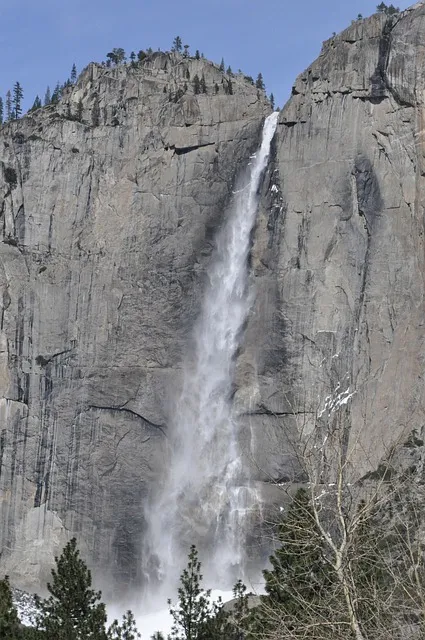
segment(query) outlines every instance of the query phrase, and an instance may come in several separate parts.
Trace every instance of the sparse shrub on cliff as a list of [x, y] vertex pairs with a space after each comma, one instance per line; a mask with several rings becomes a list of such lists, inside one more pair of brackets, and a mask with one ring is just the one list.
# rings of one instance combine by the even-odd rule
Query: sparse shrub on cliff
[[37, 95], [31, 108], [30, 111], [34, 111], [42, 107], [42, 105], [40, 97]]
[[225, 69], [225, 67], [224, 58], [222, 58], [221, 62], [219, 67], [220, 71], [224, 73]]
[[201, 92], [205, 94], [207, 93], [207, 89], [206, 82], [204, 74], [203, 73], [201, 79], [200, 84], [200, 88]]

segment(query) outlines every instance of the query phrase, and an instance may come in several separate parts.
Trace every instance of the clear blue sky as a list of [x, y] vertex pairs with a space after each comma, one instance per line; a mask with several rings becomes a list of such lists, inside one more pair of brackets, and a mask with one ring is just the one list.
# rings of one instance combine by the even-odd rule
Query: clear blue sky
[[[0, 72], [0, 96], [4, 95], [17, 79], [24, 88], [26, 108], [30, 107], [37, 92], [43, 98], [47, 84], [53, 88], [57, 81], [65, 82], [74, 61], [79, 71], [91, 61], [101, 61], [113, 47], [122, 47], [127, 51], [149, 48], [169, 50], [175, 35], [180, 35], [184, 43], [190, 45], [192, 53], [198, 48], [208, 58], [218, 62], [224, 57], [226, 65], [255, 77], [261, 71], [264, 77], [268, 93], [273, 92], [278, 105], [282, 105], [289, 96], [293, 80], [319, 54], [322, 41], [346, 27], [359, 12], [366, 16], [374, 12], [378, 0], [204, 0], [50, 0], [0, 0], [0, 49], [2, 53], [2, 68]], [[415, 0], [403, 0], [394, 3], [403, 9], [413, 4]]]

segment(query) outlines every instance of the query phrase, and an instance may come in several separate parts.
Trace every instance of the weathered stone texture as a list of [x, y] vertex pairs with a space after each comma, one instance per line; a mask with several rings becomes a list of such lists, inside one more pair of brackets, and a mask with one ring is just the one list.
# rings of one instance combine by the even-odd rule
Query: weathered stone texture
[[[378, 14], [366, 20], [357, 21], [341, 34], [324, 43], [320, 57], [295, 81], [292, 97], [280, 114], [273, 175], [275, 208], [266, 196], [260, 216], [254, 251], [258, 295], [256, 312], [248, 330], [249, 360], [258, 364], [252, 370], [251, 393], [245, 393], [246, 398], [257, 397], [257, 406], [250, 412], [262, 414], [251, 425], [261, 451], [263, 426], [280, 418], [281, 431], [291, 440], [302, 426], [305, 434], [319, 423], [335, 424], [339, 421], [350, 426], [350, 451], [358, 476], [376, 466], [383, 455], [413, 428], [420, 430], [424, 423], [424, 159], [423, 134], [425, 74], [425, 7], [423, 2], [393, 18]], [[279, 461], [267, 470], [272, 477], [278, 478]]]
[[[212, 249], [214, 230], [220, 225], [235, 177], [258, 143], [268, 103], [243, 76], [232, 77], [233, 94], [225, 93], [229, 77], [209, 62], [156, 53], [135, 68], [128, 65], [110, 69], [91, 63], [57, 106], [46, 107], [2, 128], [0, 135], [0, 207], [2, 226], [0, 249], [1, 324], [0, 341], [0, 544], [3, 568], [19, 583], [31, 587], [48, 574], [49, 566], [69, 534], [75, 533], [92, 566], [127, 583], [138, 578], [144, 503], [147, 492], [164, 463], [164, 445], [170, 388], [180, 379], [179, 369], [186, 341], [197, 312], [205, 267]], [[195, 74], [206, 76], [207, 94], [194, 95], [192, 81]], [[83, 122], [75, 120], [80, 108]]]

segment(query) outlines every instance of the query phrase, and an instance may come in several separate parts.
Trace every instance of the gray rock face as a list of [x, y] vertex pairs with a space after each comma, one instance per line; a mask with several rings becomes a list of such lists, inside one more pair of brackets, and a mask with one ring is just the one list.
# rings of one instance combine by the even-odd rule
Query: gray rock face
[[[66, 538], [73, 533], [97, 573], [106, 569], [117, 583], [137, 580], [143, 529], [143, 504], [164, 463], [166, 430], [172, 392], [179, 384], [179, 369], [199, 307], [204, 275], [236, 176], [258, 143], [267, 104], [243, 78], [232, 77], [233, 94], [226, 94], [228, 79], [211, 63], [156, 53], [139, 68], [90, 66], [57, 107], [49, 107], [2, 128], [0, 136], [0, 205], [4, 235], [0, 247], [1, 326], [0, 343], [0, 478], [1, 566], [21, 585], [36, 584]], [[280, 500], [269, 481], [302, 480], [296, 447], [300, 433], [343, 424], [357, 477], [375, 468], [391, 446], [424, 428], [424, 251], [425, 151], [423, 136], [425, 81], [425, 5], [420, 3], [391, 19], [381, 14], [353, 23], [346, 31], [324, 43], [321, 55], [295, 82], [292, 98], [281, 112], [273, 154], [264, 182], [251, 259], [256, 298], [238, 357], [234, 401], [239, 414], [246, 459], [268, 504]], [[204, 73], [209, 93], [193, 96], [192, 79]]]
[[[0, 524], [1, 567], [20, 585], [31, 587], [46, 579], [54, 556], [70, 534], [77, 534], [81, 548], [99, 576], [102, 571], [119, 583], [138, 579], [140, 547], [144, 526], [143, 503], [163, 464], [169, 392], [178, 381], [182, 354], [198, 308], [205, 268], [213, 247], [214, 230], [220, 225], [235, 177], [257, 145], [268, 103], [243, 76], [230, 78], [206, 60], [185, 59], [177, 54], [153, 54], [135, 69], [128, 65], [112, 69], [90, 64], [58, 106], [45, 108], [3, 127], [0, 134], [0, 206], [2, 226], [0, 249], [1, 326], [0, 345]], [[195, 74], [206, 79], [207, 94], [194, 95], [192, 82]]]
[[[350, 430], [347, 444], [357, 477], [375, 467], [394, 444], [404, 440], [412, 428], [420, 430], [424, 423], [424, 128], [424, 67], [425, 5], [421, 3], [391, 19], [379, 14], [352, 24], [346, 31], [324, 43], [320, 56], [295, 82], [291, 99], [280, 114], [274, 167], [270, 167], [268, 195], [264, 198], [253, 252], [258, 294], [255, 312], [247, 334], [247, 349], [240, 376], [244, 384], [242, 403], [258, 443], [258, 457], [267, 476], [277, 479], [285, 467], [290, 475], [288, 455], [300, 429], [307, 434], [320, 425], [343, 423]], [[264, 457], [263, 431], [274, 432], [278, 445]], [[249, 408], [248, 399], [257, 398], [256, 409]], [[250, 375], [245, 363], [251, 363]]]

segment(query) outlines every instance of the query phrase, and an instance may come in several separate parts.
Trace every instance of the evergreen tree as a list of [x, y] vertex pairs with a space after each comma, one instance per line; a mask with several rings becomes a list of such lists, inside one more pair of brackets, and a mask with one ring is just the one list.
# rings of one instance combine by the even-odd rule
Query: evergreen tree
[[8, 90], [6, 94], [6, 120], [9, 121], [13, 119], [12, 102], [12, 98], [10, 90]]
[[17, 640], [22, 637], [18, 615], [13, 603], [12, 594], [8, 577], [6, 575], [3, 580], [0, 580], [0, 638], [7, 640]]
[[383, 2], [381, 2], [377, 7], [376, 9], [378, 13], [384, 13], [387, 8], [387, 5]]
[[133, 50], [130, 54], [129, 58], [131, 63], [131, 65], [134, 69], [136, 66], [136, 55], [134, 51]]
[[189, 58], [189, 45], [185, 44], [187, 45], [184, 45], [184, 48], [183, 57], [187, 58], [188, 56]]
[[217, 95], [219, 92], [219, 86], [216, 82], [214, 86], [215, 94]]
[[75, 63], [73, 63], [71, 71], [70, 80], [72, 84], [76, 84], [75, 83], [77, 79], [77, 71]]
[[219, 68], [220, 71], [224, 73], [225, 69], [225, 67], [224, 58], [222, 58]]
[[190, 74], [189, 69], [186, 69], [185, 75], [188, 80], [190, 80]]
[[181, 52], [183, 47], [181, 38], [180, 36], [176, 36], [173, 41], [172, 49], [170, 49], [174, 52], [178, 52], [179, 53]]
[[152, 635], [150, 640], [165, 640], [165, 638], [161, 631], [157, 631]]
[[107, 635], [108, 640], [138, 640], [142, 635], [138, 632], [134, 616], [132, 612], [129, 609], [124, 616], [121, 625], [120, 625], [116, 619], [109, 628]]
[[396, 14], [400, 12], [400, 9], [391, 4], [387, 9], [386, 11], [387, 15], [392, 15]]
[[48, 86], [45, 93], [44, 100], [44, 106], [50, 105], [51, 101], [51, 96], [50, 87]]
[[200, 91], [205, 94], [207, 93], [207, 89], [206, 82], [204, 74], [202, 74], [202, 77], [200, 83]]
[[126, 60], [125, 52], [123, 48], [113, 48], [112, 51], [107, 54], [107, 60], [109, 60], [110, 64], [114, 64], [116, 66], [122, 63]]
[[265, 90], [265, 85], [263, 79], [263, 77], [261, 73], [259, 73], [256, 80], [255, 86], [260, 90]]
[[13, 88], [13, 97], [12, 102], [13, 110], [13, 114], [14, 119], [18, 119], [22, 113], [22, 108], [23, 90], [19, 82], [16, 82]]
[[200, 54], [199, 50], [196, 50], [195, 54], [195, 58], [196, 60], [200, 60], [201, 57]]
[[53, 104], [57, 104], [61, 98], [62, 90], [59, 81], [56, 85], [52, 94], [50, 103]]
[[137, 57], [139, 62], [143, 61], [147, 56], [146, 52], [143, 50], [139, 50]]
[[149, 47], [147, 50], [147, 54], [150, 55], [154, 52], [153, 51], [152, 47]]
[[192, 82], [195, 95], [200, 94], [201, 90], [201, 83], [198, 74], [195, 74], [195, 75]]
[[37, 95], [31, 108], [30, 111], [34, 111], [42, 107], [42, 105], [40, 97]]
[[108, 640], [105, 629], [106, 617], [105, 605], [100, 601], [101, 593], [93, 590], [91, 574], [85, 563], [80, 557], [75, 537], [68, 542], [59, 558], [55, 558], [56, 568], [52, 570], [52, 583], [47, 585], [50, 595], [46, 600], [37, 599], [40, 610], [38, 621], [38, 627], [45, 631], [45, 640]]
[[4, 113], [3, 99], [0, 96], [0, 126], [3, 123]]
[[232, 70], [230, 66], [231, 65], [229, 65], [226, 71], [226, 72], [228, 75], [232, 75]]
[[[321, 620], [323, 608], [328, 613], [325, 603], [331, 591], [332, 582], [331, 575], [326, 562], [323, 543], [315, 521], [309, 495], [306, 490], [300, 489], [296, 494], [279, 529], [279, 541], [281, 545], [270, 558], [272, 568], [264, 571], [266, 597], [261, 595], [261, 603], [253, 615], [253, 626], [255, 630], [261, 629], [268, 633], [272, 633], [277, 619], [289, 629], [295, 629], [305, 623], [303, 605], [308, 602], [308, 612], [309, 620]], [[270, 617], [270, 611], [274, 611], [276, 615]]]
[[205, 591], [201, 585], [202, 581], [201, 564], [198, 558], [196, 547], [192, 544], [188, 558], [188, 562], [187, 567], [183, 571], [180, 578], [180, 586], [178, 589], [178, 603], [175, 608], [171, 606], [171, 600], [167, 601], [170, 607], [170, 613], [174, 621], [170, 636], [171, 640], [199, 640], [200, 632], [212, 613], [212, 608], [209, 603], [210, 591]]
[[269, 97], [269, 101], [273, 110], [275, 110], [275, 101], [273, 93], [271, 93]]

